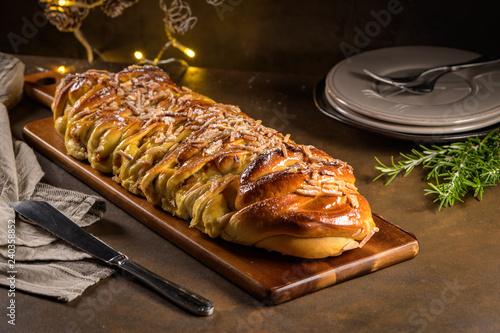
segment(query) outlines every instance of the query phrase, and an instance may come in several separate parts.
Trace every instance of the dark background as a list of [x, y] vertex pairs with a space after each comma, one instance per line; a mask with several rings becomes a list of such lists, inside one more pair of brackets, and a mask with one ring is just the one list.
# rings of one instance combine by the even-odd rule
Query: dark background
[[[228, 0], [217, 10], [203, 0], [188, 0], [193, 14], [199, 19], [194, 28], [183, 35], [175, 36], [183, 43], [197, 52], [196, 58], [188, 61], [191, 66], [256, 71], [298, 73], [319, 75], [324, 74], [335, 64], [344, 59], [346, 55], [378, 48], [403, 45], [436, 45], [460, 48], [483, 53], [500, 53], [500, 2], [495, 1], [379, 0], [375, 1], [319, 0], [308, 1], [288, 0]], [[108, 61], [130, 63], [136, 62], [132, 55], [135, 50], [142, 50], [148, 58], [153, 59], [166, 41], [162, 20], [163, 14], [156, 0], [141, 0], [116, 18], [108, 18], [99, 7], [92, 10], [83, 23], [82, 30], [94, 47], [101, 51]], [[34, 0], [3, 1], [1, 11], [0, 52], [86, 59], [86, 52], [71, 33], [60, 32], [50, 23], [41, 24], [41, 6]], [[394, 13], [381, 24], [374, 18], [383, 10], [387, 11], [388, 6], [394, 6], [398, 12]], [[179, 50], [169, 48], [163, 58], [177, 57], [188, 59]], [[36, 30], [26, 30], [29, 21]], [[22, 36], [22, 43], [15, 37]]]

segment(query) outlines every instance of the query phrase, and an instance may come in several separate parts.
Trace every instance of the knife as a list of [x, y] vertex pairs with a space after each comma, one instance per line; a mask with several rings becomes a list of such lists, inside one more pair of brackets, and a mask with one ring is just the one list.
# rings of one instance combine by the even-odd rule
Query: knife
[[154, 289], [179, 306], [195, 314], [203, 316], [208, 316], [213, 314], [214, 308], [212, 302], [195, 293], [188, 290], [152, 272], [131, 260], [125, 255], [117, 251], [84, 230], [47, 202], [41, 201], [26, 200], [19, 202], [12, 202], [8, 205], [29, 220], [37, 224], [62, 239], [96, 258], [101, 260], [112, 266], [116, 266], [131, 274]]

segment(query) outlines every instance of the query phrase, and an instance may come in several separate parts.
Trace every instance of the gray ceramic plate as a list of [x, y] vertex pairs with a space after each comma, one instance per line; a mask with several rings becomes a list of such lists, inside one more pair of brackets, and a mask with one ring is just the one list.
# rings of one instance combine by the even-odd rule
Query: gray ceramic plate
[[467, 51], [441, 47], [421, 46], [407, 46], [382, 49], [361, 53], [341, 62], [331, 69], [326, 78], [325, 94], [338, 105], [362, 115], [382, 122], [414, 126], [428, 126], [432, 127], [455, 126], [473, 123], [478, 124], [484, 122], [482, 126], [488, 126], [500, 117], [500, 65], [491, 65], [463, 70], [445, 75], [437, 82], [435, 90], [431, 93], [423, 95], [411, 94], [385, 84], [377, 83], [362, 71], [368, 69], [380, 75], [400, 76], [417, 72], [430, 67], [467, 61], [476, 58], [478, 54]]

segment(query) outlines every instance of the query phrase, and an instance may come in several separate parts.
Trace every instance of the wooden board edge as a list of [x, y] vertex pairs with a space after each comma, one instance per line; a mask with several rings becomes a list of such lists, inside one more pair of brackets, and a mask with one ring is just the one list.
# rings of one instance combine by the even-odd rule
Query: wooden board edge
[[[273, 304], [277, 305], [328, 287], [359, 277], [369, 274], [414, 258], [418, 255], [420, 248], [418, 240], [412, 233], [408, 232], [380, 217], [380, 221], [387, 224], [389, 227], [397, 229], [413, 240], [405, 243], [400, 246], [393, 248], [383, 252], [379, 252], [377, 258], [370, 258], [354, 265], [345, 265], [340, 268], [325, 272], [318, 276], [320, 283], [315, 285], [313, 289], [302, 290], [301, 292], [297, 293], [300, 289], [297, 285], [293, 283], [271, 289], [267, 297]], [[374, 214], [377, 219], [381, 215]], [[294, 293], [290, 292], [294, 289]]]

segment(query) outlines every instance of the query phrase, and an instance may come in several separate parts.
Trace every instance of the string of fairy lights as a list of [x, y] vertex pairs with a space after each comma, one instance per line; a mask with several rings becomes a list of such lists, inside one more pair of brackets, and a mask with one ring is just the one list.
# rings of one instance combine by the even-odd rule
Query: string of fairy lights
[[[83, 21], [92, 9], [99, 7], [106, 15], [112, 18], [119, 16], [127, 8], [138, 2], [138, 0], [39, 0], [45, 7], [44, 13], [50, 23], [54, 25], [59, 30], [63, 32], [72, 32], [85, 49], [87, 54], [87, 58], [90, 62], [94, 60], [94, 54], [98, 55], [104, 60], [108, 59], [96, 49], [92, 47], [80, 29]], [[153, 64], [156, 65], [172, 62], [180, 62], [187, 65], [187, 62], [181, 59], [174, 58], [162, 59], [165, 52], [170, 46], [181, 51], [186, 55], [191, 58], [195, 57], [195, 51], [187, 47], [174, 37], [174, 35], [183, 35], [194, 27], [198, 20], [196, 16], [193, 16], [189, 3], [184, 0], [173, 0], [167, 5], [164, 0], [159, 0], [159, 6], [164, 13], [163, 23], [167, 41], [161, 48], [154, 59], [148, 59], [142, 52], [138, 50], [134, 52], [134, 56], [139, 63]], [[223, 4], [225, 0], [205, 0], [209, 5], [216, 6]]]
[[175, 58], [171, 58], [164, 60], [161, 59], [165, 50], [171, 46], [178, 49], [191, 58], [195, 56], [195, 52], [181, 43], [177, 39], [173, 37], [173, 33], [183, 35], [194, 27], [197, 22], [197, 17], [193, 16], [189, 5], [186, 1], [180, 0], [173, 0], [169, 7], [166, 5], [164, 0], [159, 0], [159, 5], [165, 15], [163, 19], [167, 41], [160, 50], [154, 60], [145, 59], [141, 51], [136, 51], [134, 54], [137, 60], [145, 63], [158, 64], [163, 64], [175, 61], [183, 61]]

